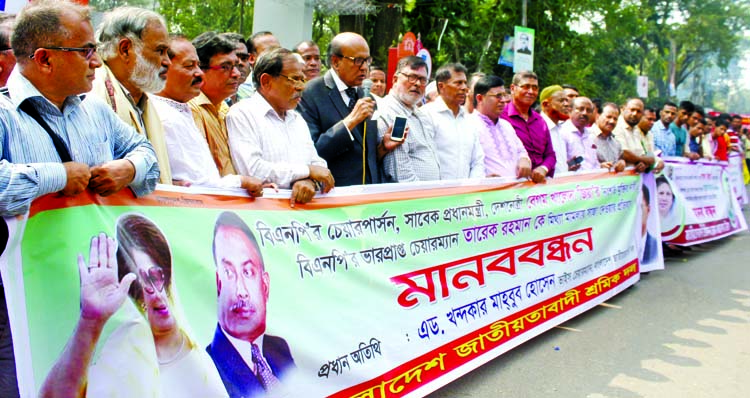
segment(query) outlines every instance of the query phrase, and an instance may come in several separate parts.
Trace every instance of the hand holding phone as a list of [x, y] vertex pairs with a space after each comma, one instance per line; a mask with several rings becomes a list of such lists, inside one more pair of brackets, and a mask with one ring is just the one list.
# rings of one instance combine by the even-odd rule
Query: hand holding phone
[[578, 156], [568, 160], [567, 163], [569, 167], [573, 167], [574, 166], [582, 163], [583, 162], [583, 158], [582, 156]]
[[406, 121], [407, 121], [405, 117], [396, 117], [391, 134], [391, 140], [396, 141], [403, 141], [404, 137], [404, 133], [406, 128]]

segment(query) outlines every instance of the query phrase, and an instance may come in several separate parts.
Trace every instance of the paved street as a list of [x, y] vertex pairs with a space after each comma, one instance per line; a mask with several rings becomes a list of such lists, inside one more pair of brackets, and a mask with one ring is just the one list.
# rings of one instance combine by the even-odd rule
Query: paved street
[[[605, 303], [503, 355], [429, 396], [430, 398], [567, 397], [603, 398], [608, 397], [701, 398], [705, 397], [728, 398], [750, 398], [750, 234], [744, 232], [716, 242], [704, 244], [681, 256], [667, 258], [666, 270], [645, 274], [635, 286]], [[745, 211], [746, 218], [750, 219], [750, 213]]]

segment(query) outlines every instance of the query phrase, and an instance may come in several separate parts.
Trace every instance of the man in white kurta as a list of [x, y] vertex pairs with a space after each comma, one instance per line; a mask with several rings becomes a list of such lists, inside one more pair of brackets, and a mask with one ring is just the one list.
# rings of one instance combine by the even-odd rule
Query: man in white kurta
[[167, 82], [164, 89], [157, 95], [152, 95], [153, 104], [161, 120], [164, 130], [168, 156], [173, 180], [178, 185], [211, 187], [218, 188], [244, 188], [252, 196], [262, 196], [262, 181], [247, 175], [231, 175], [221, 176], [212, 156], [206, 140], [196, 126], [188, 101], [198, 95], [203, 82], [203, 75], [195, 48], [188, 39], [176, 38], [170, 44], [170, 55], [173, 62], [167, 74]]

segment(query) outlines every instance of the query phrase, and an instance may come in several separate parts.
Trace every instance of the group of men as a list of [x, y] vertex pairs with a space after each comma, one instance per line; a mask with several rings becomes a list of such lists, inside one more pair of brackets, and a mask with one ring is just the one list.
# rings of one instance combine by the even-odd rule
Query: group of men
[[[426, 96], [430, 77], [426, 62], [412, 55], [399, 61], [386, 94], [386, 73], [373, 65], [367, 40], [355, 33], [340, 33], [331, 40], [326, 57], [328, 69], [323, 75], [320, 48], [312, 41], [303, 41], [292, 51], [283, 48], [271, 32], [258, 32], [246, 40], [236, 33], [206, 32], [192, 39], [168, 32], [164, 19], [153, 11], [125, 6], [106, 13], [95, 33], [87, 8], [73, 3], [43, 0], [28, 5], [12, 22], [0, 18], [0, 84], [5, 95], [0, 100], [0, 128], [2, 151], [0, 166], [0, 210], [5, 216], [24, 213], [34, 199], [51, 192], [74, 196], [87, 189], [108, 196], [128, 186], [137, 197], [153, 192], [156, 183], [223, 188], [241, 188], [256, 198], [268, 187], [291, 189], [290, 205], [310, 202], [317, 192], [329, 192], [334, 186], [494, 177], [529, 178], [537, 184], [561, 172], [604, 168], [618, 171], [631, 164], [640, 172], [664, 167], [659, 155], [724, 158], [727, 151], [740, 149], [737, 141], [723, 138], [728, 126], [722, 118], [711, 128], [702, 110], [687, 102], [664, 104], [659, 118], [635, 97], [621, 106], [611, 103], [596, 105], [571, 86], [552, 85], [540, 91], [539, 78], [532, 72], [516, 73], [507, 91], [500, 76], [470, 74], [461, 63], [444, 64], [434, 74], [434, 96]], [[0, 396], [14, 396], [15, 381], [7, 318], [0, 329]], [[407, 131], [403, 138], [391, 136], [396, 117], [406, 118]], [[371, 84], [367, 92], [362, 87], [366, 78]]]

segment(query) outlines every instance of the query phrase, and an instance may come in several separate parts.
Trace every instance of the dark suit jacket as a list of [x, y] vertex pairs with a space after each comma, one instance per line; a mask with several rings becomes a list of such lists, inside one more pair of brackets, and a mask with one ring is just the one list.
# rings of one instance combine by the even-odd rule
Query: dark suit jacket
[[655, 238], [651, 234], [647, 233], [647, 235], [644, 247], [643, 256], [641, 262], [643, 264], [648, 264], [656, 261], [658, 255], [658, 251], [659, 247], [658, 246]]
[[[376, 121], [369, 120], [358, 125], [351, 132], [355, 140], [351, 139], [342, 121], [349, 113], [348, 107], [344, 102], [332, 76], [332, 72], [328, 71], [325, 75], [310, 82], [304, 91], [298, 110], [306, 121], [319, 156], [326, 160], [334, 178], [336, 186], [361, 185], [363, 172], [363, 136], [365, 129], [364, 125], [367, 123], [365, 142], [367, 172], [366, 177], [366, 184], [381, 183], [380, 171], [377, 160], [378, 133]], [[364, 92], [362, 88], [357, 88], [358, 98], [364, 98]]]
[[[230, 398], [247, 398], [264, 396], [265, 392], [257, 378], [228, 339], [217, 324], [213, 342], [205, 349], [213, 360]], [[286, 341], [282, 338], [265, 334], [263, 341], [262, 353], [275, 376], [283, 381], [284, 373], [296, 367]]]

